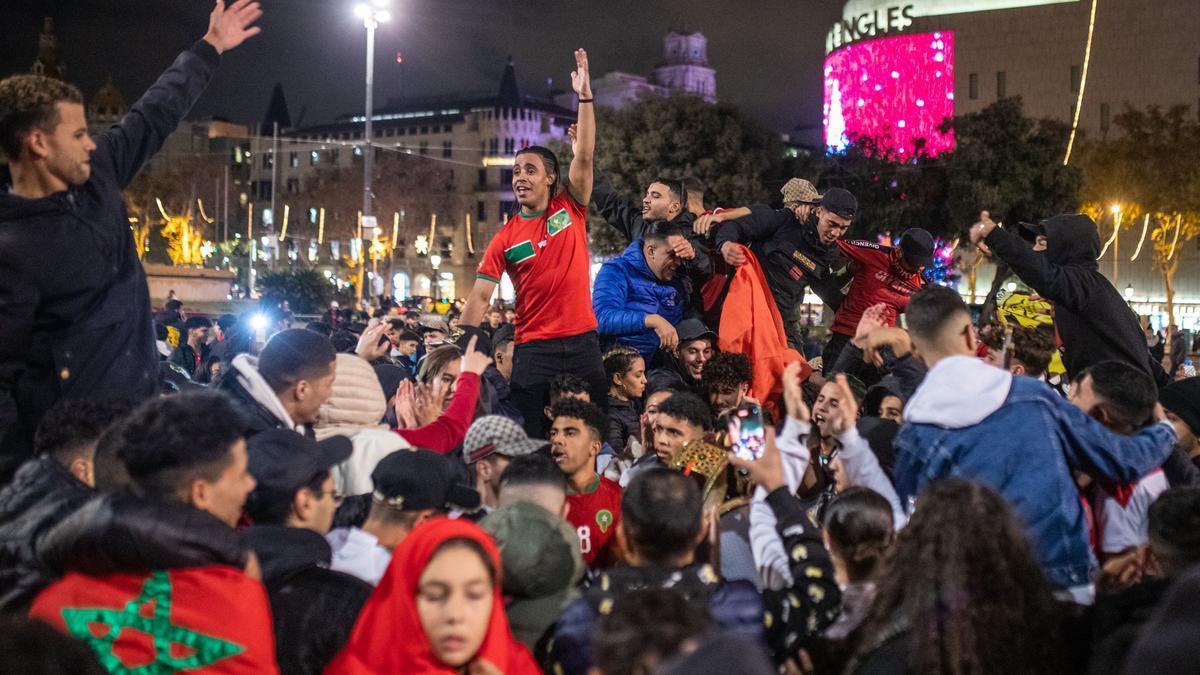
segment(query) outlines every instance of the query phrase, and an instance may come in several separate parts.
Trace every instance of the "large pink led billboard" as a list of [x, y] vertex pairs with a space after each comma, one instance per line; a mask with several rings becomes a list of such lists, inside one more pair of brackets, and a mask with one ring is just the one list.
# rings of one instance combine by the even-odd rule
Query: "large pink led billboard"
[[937, 128], [945, 118], [954, 115], [954, 65], [953, 32], [935, 32], [874, 39], [853, 43], [829, 55], [824, 62], [824, 130], [826, 147], [832, 151], [840, 151], [857, 136], [873, 137], [902, 156], [914, 154], [917, 139], [924, 139], [924, 152], [932, 156], [954, 148], [953, 135], [938, 133]]

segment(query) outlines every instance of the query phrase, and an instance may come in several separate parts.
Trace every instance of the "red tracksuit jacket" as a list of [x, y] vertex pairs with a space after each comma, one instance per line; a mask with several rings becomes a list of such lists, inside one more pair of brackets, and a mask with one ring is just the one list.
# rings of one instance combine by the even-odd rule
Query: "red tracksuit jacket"
[[832, 328], [833, 332], [853, 336], [864, 312], [874, 304], [885, 303], [888, 307], [886, 322], [889, 326], [895, 325], [898, 316], [904, 309], [909, 298], [925, 284], [920, 272], [913, 273], [903, 267], [893, 247], [884, 246], [874, 242], [858, 240], [854, 241], [837, 241], [843, 255], [849, 259], [849, 270], [853, 275], [851, 286], [836, 314]]

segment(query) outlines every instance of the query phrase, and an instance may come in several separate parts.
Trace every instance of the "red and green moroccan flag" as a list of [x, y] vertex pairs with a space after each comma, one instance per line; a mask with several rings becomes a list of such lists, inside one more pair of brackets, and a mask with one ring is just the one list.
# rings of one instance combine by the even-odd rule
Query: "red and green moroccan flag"
[[277, 673], [270, 609], [264, 587], [235, 568], [219, 566], [98, 577], [70, 574], [38, 595], [29, 614], [90, 645], [107, 671], [115, 675], [164, 675], [181, 671], [198, 674]]

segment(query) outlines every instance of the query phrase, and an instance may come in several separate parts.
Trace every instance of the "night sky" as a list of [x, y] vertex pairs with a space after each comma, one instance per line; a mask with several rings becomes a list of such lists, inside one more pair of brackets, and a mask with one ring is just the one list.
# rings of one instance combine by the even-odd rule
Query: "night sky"
[[[545, 91], [547, 77], [553, 77], [555, 89], [568, 89], [574, 47], [588, 48], [594, 79], [613, 69], [647, 76], [661, 57], [661, 38], [671, 29], [699, 30], [709, 38], [709, 64], [716, 69], [718, 94], [773, 130], [787, 133], [798, 126], [819, 127], [821, 115], [821, 68], [825, 32], [841, 13], [841, 0], [776, 0], [741, 2], [726, 0], [393, 0], [394, 19], [377, 33], [376, 100], [496, 90], [507, 55], [513, 55], [523, 92]], [[273, 83], [281, 81], [294, 123], [315, 124], [362, 108], [366, 32], [353, 14], [354, 0], [264, 0], [263, 34], [225, 56], [221, 70], [192, 115], [198, 118], [219, 115], [241, 122], [257, 122], [263, 117]], [[204, 33], [211, 4], [206, 0], [0, 0], [0, 76], [28, 71], [37, 53], [37, 39], [43, 16], [54, 16], [61, 60], [67, 65], [67, 78], [91, 96], [110, 76], [131, 104], [180, 51]], [[403, 53], [404, 65], [396, 64], [396, 52]]]

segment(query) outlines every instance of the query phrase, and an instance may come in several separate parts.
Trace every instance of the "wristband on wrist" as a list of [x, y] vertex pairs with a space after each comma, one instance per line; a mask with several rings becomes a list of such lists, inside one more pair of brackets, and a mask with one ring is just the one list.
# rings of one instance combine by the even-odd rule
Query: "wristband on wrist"
[[594, 102], [594, 98], [590, 98], [584, 99], [585, 98], [580, 98], [579, 100], [578, 98], [578, 103], [590, 103]]

